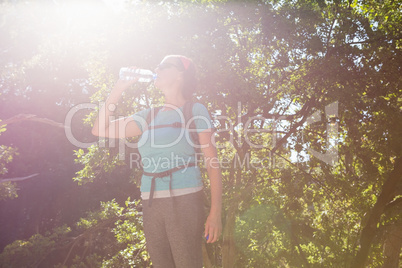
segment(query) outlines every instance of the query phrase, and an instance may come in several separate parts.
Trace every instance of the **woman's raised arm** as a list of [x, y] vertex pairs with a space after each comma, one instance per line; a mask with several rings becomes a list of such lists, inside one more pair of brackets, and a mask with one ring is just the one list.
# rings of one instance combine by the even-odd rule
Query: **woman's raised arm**
[[123, 91], [136, 82], [136, 80], [126, 81], [118, 80], [118, 81], [112, 90], [104, 105], [100, 110], [92, 129], [92, 134], [96, 136], [102, 137], [115, 138], [124, 138], [137, 136], [142, 134], [142, 132], [135, 122], [131, 117], [122, 118], [117, 120], [112, 121], [113, 115]]

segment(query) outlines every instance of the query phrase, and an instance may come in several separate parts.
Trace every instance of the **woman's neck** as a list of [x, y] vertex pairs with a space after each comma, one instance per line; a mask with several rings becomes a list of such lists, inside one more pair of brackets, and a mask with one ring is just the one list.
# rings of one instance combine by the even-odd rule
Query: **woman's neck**
[[184, 97], [179, 93], [180, 94], [165, 95], [165, 110], [166, 108], [168, 109], [180, 107], [184, 105], [186, 101]]

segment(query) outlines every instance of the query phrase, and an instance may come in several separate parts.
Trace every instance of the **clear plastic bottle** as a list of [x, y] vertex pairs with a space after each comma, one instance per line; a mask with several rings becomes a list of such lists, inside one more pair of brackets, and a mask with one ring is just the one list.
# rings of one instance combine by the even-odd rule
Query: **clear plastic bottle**
[[124, 68], [121, 68], [119, 74], [119, 78], [122, 80], [126, 80], [126, 81], [138, 78], [138, 82], [149, 82], [153, 81], [156, 77], [156, 73], [155, 75], [151, 70], [143, 69], [135, 69], [126, 67], [122, 67]]

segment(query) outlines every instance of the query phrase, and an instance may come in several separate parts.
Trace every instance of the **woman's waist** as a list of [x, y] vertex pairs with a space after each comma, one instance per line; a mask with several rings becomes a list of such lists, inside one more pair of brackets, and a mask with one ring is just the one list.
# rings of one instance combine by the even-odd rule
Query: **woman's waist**
[[143, 156], [141, 159], [141, 163], [144, 171], [151, 173], [165, 172], [170, 170], [179, 168], [182, 169], [193, 167], [197, 164], [194, 156], [177, 156], [172, 155], [170, 156], [156, 156], [158, 157], [152, 156], [153, 157]]
[[[171, 197], [180, 196], [197, 193], [203, 190], [203, 186], [198, 186], [194, 187], [182, 188], [177, 189], [167, 190], [163, 190], [155, 191], [154, 194], [153, 198], [167, 198]], [[141, 196], [142, 200], [148, 200], [150, 197], [150, 192], [145, 191], [141, 191]]]
[[183, 165], [179, 165], [159, 166], [155, 166], [143, 167], [143, 177], [148, 178], [156, 177], [159, 178], [174, 176], [176, 176], [179, 174], [196, 174], [199, 172], [198, 168], [194, 162], [190, 162]]

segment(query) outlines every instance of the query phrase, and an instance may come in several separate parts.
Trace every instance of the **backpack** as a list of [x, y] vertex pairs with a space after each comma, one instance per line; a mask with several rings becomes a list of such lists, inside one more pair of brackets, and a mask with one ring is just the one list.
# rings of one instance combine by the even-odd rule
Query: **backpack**
[[[193, 117], [192, 110], [194, 103], [189, 101], [184, 104], [183, 109], [184, 119], [184, 123], [179, 122], [175, 122], [171, 124], [166, 124], [154, 126], [150, 126], [150, 124], [154, 119], [160, 110], [161, 110], [162, 106], [151, 109], [148, 114], [146, 120], [147, 125], [148, 129], [153, 129], [167, 127], [181, 128], [186, 127], [190, 129], [196, 129], [195, 123], [191, 118]], [[153, 197], [155, 189], [156, 179], [168, 176], [170, 177], [169, 186], [169, 191], [172, 192], [172, 174], [177, 171], [189, 167], [194, 166], [198, 163], [197, 157], [195, 163], [190, 163], [187, 165], [178, 166], [166, 171], [162, 172], [155, 173], [151, 173], [143, 171], [143, 175], [144, 174], [148, 176], [152, 176], [149, 202], [149, 206], [152, 206]], [[199, 144], [198, 133], [195, 131], [190, 131], [190, 136], [194, 145], [200, 145]], [[195, 146], [196, 156], [198, 157], [197, 149], [199, 150], [198, 146]], [[187, 123], [190, 119], [191, 121], [188, 127]]]

